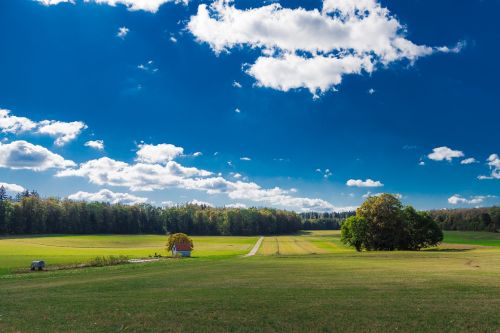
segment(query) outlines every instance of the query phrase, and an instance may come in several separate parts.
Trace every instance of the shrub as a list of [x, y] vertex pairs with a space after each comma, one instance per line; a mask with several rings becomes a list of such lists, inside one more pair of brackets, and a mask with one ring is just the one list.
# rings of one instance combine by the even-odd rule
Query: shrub
[[126, 256], [121, 255], [119, 256], [110, 256], [106, 257], [104, 256], [100, 257], [96, 257], [89, 262], [87, 266], [94, 266], [99, 267], [116, 265], [124, 263], [127, 263], [129, 258]]

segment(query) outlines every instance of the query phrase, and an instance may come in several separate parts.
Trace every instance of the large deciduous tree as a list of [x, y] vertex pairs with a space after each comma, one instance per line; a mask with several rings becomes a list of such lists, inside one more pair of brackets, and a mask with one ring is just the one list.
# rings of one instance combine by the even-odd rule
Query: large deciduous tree
[[425, 247], [437, 245], [443, 238], [443, 234], [438, 226], [427, 213], [420, 213], [410, 206], [403, 207], [399, 199], [390, 194], [383, 194], [370, 197], [357, 209], [355, 217], [348, 218], [342, 225], [341, 234], [341, 240], [346, 244], [355, 247], [359, 252], [363, 249], [370, 250], [418, 250]]

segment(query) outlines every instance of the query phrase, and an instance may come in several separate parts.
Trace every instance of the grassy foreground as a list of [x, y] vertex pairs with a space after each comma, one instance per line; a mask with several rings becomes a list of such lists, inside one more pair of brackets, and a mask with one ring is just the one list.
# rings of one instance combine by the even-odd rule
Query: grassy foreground
[[[303, 332], [359, 331], [382, 332], [392, 331], [417, 332], [431, 331], [448, 332], [498, 332], [500, 328], [500, 248], [453, 245], [445, 244], [437, 250], [414, 252], [385, 252], [357, 253], [340, 245], [337, 233], [315, 232], [299, 236], [266, 237], [257, 256], [249, 258], [207, 255], [185, 260], [167, 260], [154, 263], [29, 274], [6, 274], [0, 277], [0, 332], [99, 332], [120, 331], [137, 332], [150, 331], [187, 332], [228, 331], [254, 332], [259, 331]], [[5, 259], [0, 254], [0, 263]]]

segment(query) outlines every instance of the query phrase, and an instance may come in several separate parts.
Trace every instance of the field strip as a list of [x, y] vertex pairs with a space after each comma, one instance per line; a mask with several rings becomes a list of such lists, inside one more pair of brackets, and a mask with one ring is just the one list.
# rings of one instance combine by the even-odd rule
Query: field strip
[[[131, 247], [124, 244], [120, 246], [92, 246], [70, 245], [61, 245], [49, 244], [30, 242], [18, 242], [27, 245], [33, 245], [49, 247], [64, 248], [68, 248], [89, 249], [127, 249]], [[133, 247], [134, 248], [157, 248], [160, 246], [156, 246], [148, 245], [147, 246], [143, 246]]]
[[261, 236], [256, 243], [249, 253], [245, 255], [245, 257], [254, 256], [256, 254], [260, 247], [264, 239], [265, 238]]

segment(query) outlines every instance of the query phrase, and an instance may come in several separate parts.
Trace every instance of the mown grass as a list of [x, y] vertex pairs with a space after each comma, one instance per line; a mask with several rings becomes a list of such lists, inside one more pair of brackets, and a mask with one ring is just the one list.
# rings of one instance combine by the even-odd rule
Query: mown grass
[[[131, 258], [142, 258], [158, 253], [164, 256], [169, 255], [166, 250], [167, 237], [156, 235], [51, 235], [47, 236], [25, 237], [6, 237], [0, 238], [0, 275], [7, 273], [13, 269], [29, 267], [32, 260], [43, 259], [47, 265], [77, 264], [89, 261], [97, 257], [122, 256], [127, 256]], [[199, 236], [193, 238], [195, 248], [193, 252], [193, 257], [230, 256], [243, 254], [248, 252], [259, 237], [209, 237]]]
[[[437, 250], [413, 252], [402, 251], [358, 253], [340, 244], [338, 232], [309, 232], [294, 236], [266, 237], [257, 257], [244, 258], [238, 255], [248, 252], [258, 237], [224, 237], [194, 238], [200, 252], [197, 258], [115, 266], [25, 274], [5, 274], [0, 277], [0, 332], [209, 332], [330, 332], [334, 331], [355, 332], [498, 332], [500, 328], [500, 248], [442, 244]], [[130, 240], [134, 251], [140, 248], [155, 252], [155, 236], [108, 236], [107, 249], [124, 249]], [[87, 249], [92, 245], [103, 244], [101, 236], [83, 236], [74, 243], [70, 238], [54, 240], [51, 244], [74, 245], [71, 249]], [[219, 250], [229, 255], [212, 255]]]
[[314, 255], [236, 257], [223, 259], [202, 258], [187, 260], [171, 260], [155, 263], [17, 275], [7, 275], [0, 279], [0, 332], [104, 332], [117, 331], [140, 332], [225, 332], [229, 331], [248, 332], [310, 332], [355, 331], [386, 332], [390, 331], [417, 332], [433, 331], [446, 332], [496, 332], [500, 327], [498, 312], [500, 305], [500, 249], [488, 248], [454, 252], [449, 251], [346, 253]]
[[495, 246], [500, 247], [500, 233], [484, 232], [474, 232], [452, 231], [445, 231], [444, 234], [444, 242], [447, 243], [462, 244], [466, 244], [486, 246]]

